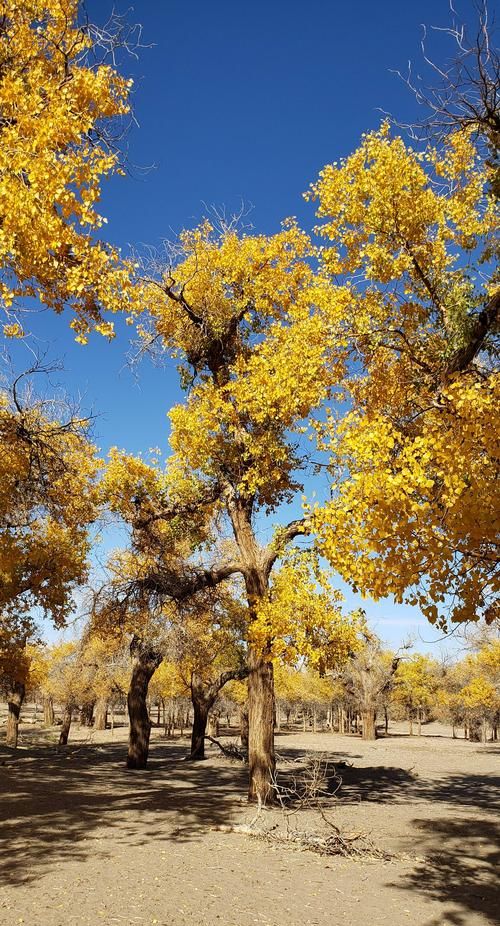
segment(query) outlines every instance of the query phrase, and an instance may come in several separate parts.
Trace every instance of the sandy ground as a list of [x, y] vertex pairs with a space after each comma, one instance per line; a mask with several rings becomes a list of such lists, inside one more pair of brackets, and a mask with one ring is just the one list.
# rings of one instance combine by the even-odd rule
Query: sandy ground
[[[397, 855], [389, 861], [324, 857], [286, 845], [274, 845], [241, 833], [217, 831], [217, 826], [248, 821], [253, 816], [245, 800], [245, 769], [220, 757], [213, 746], [205, 763], [185, 762], [187, 740], [168, 741], [154, 729], [149, 770], [128, 773], [123, 764], [126, 729], [94, 733], [74, 728], [71, 745], [64, 750], [55, 748], [56, 730], [46, 732], [24, 725], [20, 749], [15, 752], [0, 746], [0, 926], [65, 926], [71, 924], [157, 924], [161, 926], [314, 926], [383, 926], [481, 926], [498, 923], [500, 908], [498, 885], [499, 839], [498, 795], [500, 746], [474, 744], [439, 735], [416, 737], [396, 735], [371, 743], [334, 734], [279, 734], [276, 741], [286, 774], [306, 752], [327, 753], [343, 779], [341, 789], [328, 800], [330, 818], [347, 833], [366, 832], [377, 846]], [[290, 824], [302, 830], [324, 825], [315, 811], [296, 814]], [[266, 827], [274, 822], [273, 812], [262, 817]]]

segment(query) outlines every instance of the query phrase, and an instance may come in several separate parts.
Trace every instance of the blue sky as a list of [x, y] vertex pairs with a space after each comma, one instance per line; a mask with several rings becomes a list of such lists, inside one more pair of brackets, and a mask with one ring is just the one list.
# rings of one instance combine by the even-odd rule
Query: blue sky
[[[108, 237], [127, 251], [130, 245], [157, 244], [198, 221], [209, 205], [235, 212], [242, 202], [252, 209], [247, 219], [257, 231], [274, 232], [283, 218], [294, 214], [307, 229], [314, 224], [313, 208], [301, 196], [324, 164], [348, 154], [358, 143], [361, 133], [379, 125], [381, 108], [408, 122], [418, 115], [415, 100], [391, 70], [405, 70], [411, 58], [419, 71], [421, 23], [444, 25], [449, 23], [447, 0], [422, 0], [417, 4], [390, 0], [347, 2], [336, 0], [271, 0], [248, 3], [220, 0], [210, 3], [199, 0], [142, 0], [130, 11], [127, 2], [114, 5], [132, 21], [141, 22], [144, 47], [138, 58], [126, 58], [121, 69], [135, 80], [133, 103], [138, 125], [133, 127], [127, 140], [130, 170], [127, 178], [115, 178], [105, 186], [101, 211], [108, 217]], [[134, 452], [167, 443], [167, 409], [181, 397], [174, 368], [159, 370], [144, 362], [134, 376], [126, 364], [128, 329], [118, 324], [119, 335], [111, 345], [96, 336], [85, 349], [75, 344], [66, 321], [46, 312], [35, 317], [32, 326], [38, 346], [64, 362], [65, 372], [55, 377], [71, 394], [80, 396], [84, 408], [97, 414], [96, 433], [103, 451], [115, 444]], [[393, 645], [412, 632], [430, 641], [439, 637], [415, 609], [366, 602], [367, 610], [379, 634]], [[87, 7], [91, 19], [102, 23], [112, 10], [112, 2], [89, 0]], [[15, 365], [26, 366], [22, 350], [15, 349]]]

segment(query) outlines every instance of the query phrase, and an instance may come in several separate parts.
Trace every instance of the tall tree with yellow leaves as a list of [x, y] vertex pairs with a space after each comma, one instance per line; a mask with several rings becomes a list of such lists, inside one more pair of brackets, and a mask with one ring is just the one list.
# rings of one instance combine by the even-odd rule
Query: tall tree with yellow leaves
[[[10, 392], [0, 392], [0, 551], [0, 623], [3, 670], [14, 686], [24, 686], [26, 681], [24, 669], [26, 646], [35, 636], [34, 607], [40, 608], [58, 626], [62, 626], [73, 607], [72, 591], [86, 579], [88, 567], [89, 529], [97, 514], [94, 480], [99, 465], [87, 434], [87, 423], [71, 415], [63, 416], [63, 409], [48, 401], [22, 397], [19, 378]], [[16, 698], [19, 713], [25, 687]]]
[[428, 145], [420, 153], [411, 148], [384, 123], [380, 131], [365, 135], [359, 148], [341, 163], [326, 166], [309, 194], [318, 204], [319, 232], [325, 243], [320, 257], [338, 292], [335, 302], [349, 304], [349, 313], [340, 312], [337, 321], [349, 358], [344, 392], [348, 408], [331, 412], [322, 434], [322, 447], [331, 454], [332, 498], [328, 504], [311, 510], [311, 529], [318, 533], [320, 550], [347, 580], [376, 598], [387, 595], [419, 605], [431, 622], [445, 625], [449, 612], [453, 621], [493, 619], [498, 615], [499, 568], [497, 537], [499, 524], [498, 379], [496, 343], [500, 298], [497, 270], [495, 167], [484, 152], [471, 125], [450, 133], [438, 148]]

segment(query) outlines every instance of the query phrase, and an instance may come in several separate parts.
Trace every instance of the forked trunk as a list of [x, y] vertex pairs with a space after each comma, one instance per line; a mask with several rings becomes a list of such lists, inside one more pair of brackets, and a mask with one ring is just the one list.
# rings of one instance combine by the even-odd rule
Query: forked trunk
[[274, 707], [273, 664], [250, 649], [249, 656], [248, 699], [249, 729], [249, 800], [258, 800], [269, 803], [275, 797], [273, 787], [275, 768], [274, 733], [273, 729]]
[[361, 715], [363, 727], [362, 734], [362, 740], [376, 740], [376, 712], [373, 710], [363, 710]]
[[65, 704], [63, 717], [63, 721], [60, 732], [59, 741], [59, 745], [67, 745], [70, 730], [71, 726], [74, 707], [73, 703], [70, 701]]
[[[248, 688], [249, 734], [248, 752], [249, 766], [249, 800], [270, 801], [274, 797], [273, 786], [275, 767], [274, 738], [274, 687], [272, 662], [266, 654], [258, 653], [250, 646], [248, 654]], [[235, 538], [244, 567], [243, 571], [250, 622], [256, 618], [258, 606], [266, 594], [269, 586], [269, 576], [274, 559], [266, 559], [256, 539], [252, 523], [252, 500], [230, 493], [227, 498], [228, 510]]]
[[[241, 680], [247, 676], [248, 670], [246, 666], [241, 666], [235, 669], [222, 672], [219, 676], [208, 681], [193, 671], [191, 677], [191, 697], [194, 714], [190, 758], [194, 760], [205, 759], [204, 744], [209, 713], [220, 691], [228, 681], [235, 679]], [[209, 723], [209, 735], [215, 737], [219, 735], [219, 721], [217, 716], [211, 715]]]
[[17, 748], [18, 738], [18, 730], [20, 713], [25, 694], [25, 685], [20, 682], [14, 682], [11, 687], [7, 697], [8, 703], [8, 709], [6, 733], [6, 744], [14, 748]]
[[130, 645], [130, 651], [132, 659], [132, 672], [127, 699], [129, 718], [129, 742], [127, 760], [126, 764], [129, 769], [146, 769], [148, 757], [151, 723], [147, 707], [147, 696], [150, 679], [162, 661], [163, 655], [138, 639], [134, 637]]

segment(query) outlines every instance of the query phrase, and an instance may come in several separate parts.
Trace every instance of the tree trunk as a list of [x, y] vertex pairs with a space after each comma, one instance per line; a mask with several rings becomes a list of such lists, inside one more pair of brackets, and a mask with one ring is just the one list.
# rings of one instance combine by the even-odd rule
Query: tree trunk
[[130, 726], [128, 752], [126, 764], [129, 769], [146, 769], [148, 757], [151, 723], [147, 707], [147, 698], [149, 682], [152, 676], [162, 661], [162, 654], [154, 650], [135, 636], [130, 645], [130, 651], [132, 659], [132, 672], [127, 699]]
[[387, 707], [384, 707], [384, 725], [385, 733], [387, 736], [388, 732], [389, 723], [388, 712]]
[[208, 721], [209, 729], [209, 735], [213, 737], [219, 737], [219, 718], [217, 715], [211, 714]]
[[8, 711], [6, 733], [6, 744], [14, 748], [17, 748], [18, 738], [18, 730], [20, 713], [25, 694], [25, 685], [20, 682], [13, 682], [7, 695], [8, 707]]
[[193, 698], [193, 704], [194, 716], [191, 741], [191, 749], [190, 758], [193, 760], [201, 760], [205, 759], [205, 754], [204, 747], [209, 706], [206, 702]]
[[273, 800], [274, 794], [272, 786], [275, 772], [274, 733], [273, 729], [274, 703], [273, 664], [257, 654], [251, 648], [249, 656], [248, 697], [249, 731], [249, 800], [259, 800], [265, 803]]
[[[268, 801], [273, 797], [272, 785], [275, 769], [274, 736], [274, 690], [273, 665], [267, 653], [257, 652], [251, 645], [248, 655], [249, 764], [249, 800]], [[247, 497], [242, 498], [232, 491], [226, 495], [227, 509], [232, 524], [234, 535], [244, 567], [242, 571], [244, 578], [250, 623], [256, 618], [258, 606], [266, 594], [269, 586], [269, 575], [277, 556], [265, 556], [256, 539], [252, 523], [253, 501]]]
[[248, 704], [246, 703], [240, 707], [240, 741], [243, 752], [248, 753], [249, 733], [248, 708]]
[[43, 706], [44, 722], [44, 726], [53, 726], [55, 721], [54, 711], [53, 700], [51, 696], [43, 697]]
[[[229, 680], [236, 679], [243, 679], [248, 673], [246, 666], [241, 666], [236, 669], [224, 672], [214, 679], [206, 681], [195, 672], [191, 674], [191, 697], [194, 713], [190, 758], [196, 760], [205, 759], [204, 744], [208, 715], [220, 691]], [[219, 721], [217, 716], [211, 715], [210, 720], [209, 731], [211, 736], [219, 736]], [[230, 721], [228, 716], [228, 727]]]
[[376, 740], [376, 712], [373, 710], [363, 710], [361, 713], [363, 726], [362, 737], [363, 740]]
[[99, 698], [96, 702], [95, 708], [94, 723], [94, 730], [105, 730], [107, 723], [107, 701], [103, 698]]
[[66, 703], [64, 710], [62, 727], [61, 727], [59, 739], [59, 745], [67, 745], [71, 725], [74, 706], [71, 701]]
[[80, 715], [79, 722], [81, 726], [92, 726], [93, 718], [94, 711], [95, 701], [88, 701], [83, 704], [80, 711]]
[[418, 731], [418, 735], [421, 736], [422, 717], [422, 713], [420, 708], [419, 707], [417, 711]]
[[486, 718], [483, 718], [482, 722], [482, 726], [481, 741], [484, 743], [488, 742], [487, 741], [487, 722]]
[[468, 737], [471, 742], [480, 742], [482, 734], [481, 724], [478, 720], [474, 719], [469, 722], [468, 733]]

